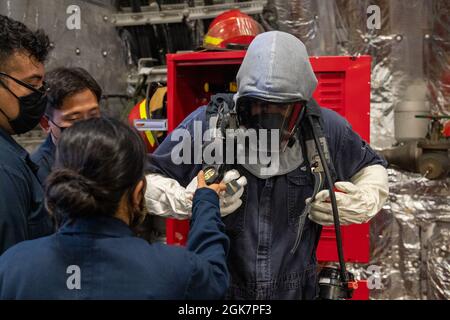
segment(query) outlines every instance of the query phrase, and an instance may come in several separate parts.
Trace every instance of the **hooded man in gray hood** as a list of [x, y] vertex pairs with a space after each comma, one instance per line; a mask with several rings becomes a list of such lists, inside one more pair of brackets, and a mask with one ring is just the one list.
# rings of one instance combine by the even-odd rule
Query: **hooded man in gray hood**
[[[186, 130], [192, 134], [195, 121], [200, 121], [205, 131], [209, 127], [212, 113], [235, 111], [239, 128], [229, 123], [236, 134], [238, 155], [243, 153], [245, 161], [229, 164], [223, 180], [227, 183], [234, 180], [239, 190], [233, 194], [224, 193], [220, 198], [221, 210], [226, 232], [231, 241], [228, 265], [231, 276], [227, 299], [313, 299], [317, 297], [316, 250], [322, 226], [334, 223], [327, 189], [320, 191], [313, 202], [309, 217], [304, 224], [301, 241], [295, 251], [290, 252], [296, 240], [299, 218], [313, 192], [314, 182], [307, 158], [302, 135], [303, 115], [317, 84], [304, 44], [294, 36], [283, 32], [274, 31], [259, 34], [250, 45], [237, 75], [238, 93], [212, 97], [209, 105], [198, 108], [182, 122], [176, 130]], [[388, 194], [386, 163], [351, 128], [345, 119], [329, 109], [321, 109], [321, 115], [324, 135], [327, 141], [336, 180], [335, 187], [341, 192], [336, 194], [341, 224], [366, 223], [380, 210]], [[169, 135], [149, 159], [148, 188], [146, 194], [147, 207], [151, 213], [159, 216], [186, 219], [190, 217], [193, 193], [196, 182], [195, 177], [202, 168], [202, 164], [174, 164], [172, 152], [179, 142]], [[266, 151], [272, 160], [266, 163], [248, 161], [253, 151]], [[239, 146], [239, 137], [250, 132], [256, 132], [257, 140]], [[266, 132], [270, 132], [267, 144], [261, 143]], [[274, 163], [278, 164], [269, 170], [263, 170]], [[228, 108], [222, 108], [224, 101]]]

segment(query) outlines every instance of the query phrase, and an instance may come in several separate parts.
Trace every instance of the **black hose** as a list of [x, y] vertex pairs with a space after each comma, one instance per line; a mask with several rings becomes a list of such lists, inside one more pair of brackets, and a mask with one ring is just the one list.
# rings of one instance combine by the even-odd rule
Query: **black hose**
[[332, 180], [328, 165], [319, 140], [317, 130], [311, 116], [307, 116], [313, 132], [313, 137], [325, 174], [326, 180], [328, 184], [333, 214], [334, 225], [336, 234], [336, 239], [338, 255], [339, 262], [340, 268], [341, 281], [345, 283], [348, 281], [344, 257], [342, 242], [342, 238], [338, 210], [336, 200], [335, 193], [333, 189], [334, 184]]

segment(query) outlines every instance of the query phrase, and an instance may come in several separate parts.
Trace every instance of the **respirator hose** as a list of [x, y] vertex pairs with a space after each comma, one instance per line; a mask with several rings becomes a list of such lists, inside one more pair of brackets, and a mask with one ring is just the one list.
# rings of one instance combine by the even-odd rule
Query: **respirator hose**
[[341, 281], [345, 283], [348, 281], [344, 257], [342, 242], [342, 238], [340, 226], [339, 215], [336, 200], [335, 193], [333, 189], [334, 184], [332, 180], [328, 165], [321, 145], [318, 136], [318, 131], [312, 118], [309, 116], [307, 117], [312, 129], [313, 137], [324, 171], [329, 190], [331, 203], [332, 207], [334, 224], [336, 236], [337, 249], [340, 268]]

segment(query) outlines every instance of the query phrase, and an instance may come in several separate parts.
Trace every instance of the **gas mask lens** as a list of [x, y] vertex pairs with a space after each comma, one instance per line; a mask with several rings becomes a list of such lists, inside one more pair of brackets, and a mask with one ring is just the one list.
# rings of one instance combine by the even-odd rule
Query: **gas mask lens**
[[298, 124], [298, 121], [302, 107], [301, 103], [275, 103], [252, 99], [246, 99], [241, 105], [239, 109], [241, 113], [241, 123], [248, 129], [255, 129], [258, 136], [258, 140], [260, 140], [262, 134], [267, 134], [267, 140], [270, 146], [271, 139], [277, 137], [279, 144], [279, 150], [284, 151], [293, 135]]

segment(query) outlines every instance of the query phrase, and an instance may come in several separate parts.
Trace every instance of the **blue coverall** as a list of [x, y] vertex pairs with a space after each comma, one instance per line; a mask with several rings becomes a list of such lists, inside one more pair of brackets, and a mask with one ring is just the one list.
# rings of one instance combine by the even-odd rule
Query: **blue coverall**
[[10, 135], [0, 128], [0, 255], [8, 248], [19, 242], [48, 235], [54, 231], [53, 227], [53, 223], [44, 207], [44, 192], [36, 175], [38, 168], [30, 159], [28, 152], [19, 145]]
[[[300, 246], [294, 254], [290, 253], [295, 241], [299, 216], [304, 209], [305, 200], [313, 194], [313, 178], [306, 161], [296, 169], [284, 175], [261, 179], [251, 174], [240, 165], [236, 165], [236, 169], [247, 178], [248, 183], [242, 199], [243, 203], [237, 211], [224, 218], [225, 229], [231, 240], [230, 254], [228, 260], [231, 277], [231, 283], [227, 297], [233, 299], [314, 299], [317, 293], [316, 250], [322, 227], [307, 218]], [[385, 161], [373, 151], [369, 145], [354, 132], [348, 122], [334, 111], [322, 108], [323, 129], [327, 140], [338, 181], [347, 181], [362, 168], [371, 165], [380, 164], [386, 166]], [[161, 174], [177, 180], [183, 186], [187, 186], [203, 165], [187, 164], [176, 165], [171, 160], [171, 150], [180, 142], [172, 141], [170, 134], [149, 158], [148, 171]], [[192, 112], [178, 127], [188, 130], [194, 138], [194, 121], [201, 121], [203, 132], [208, 128], [206, 118], [206, 105]]]
[[229, 276], [226, 264], [226, 257], [229, 247], [229, 240], [223, 231], [223, 224], [220, 218], [218, 195], [208, 187], [197, 190], [193, 200], [193, 212], [187, 248], [148, 243], [144, 240], [135, 236], [131, 229], [122, 221], [113, 217], [96, 216], [67, 220], [57, 233], [48, 237], [23, 242], [9, 249], [0, 259], [0, 299], [216, 299], [223, 298], [228, 286]]

